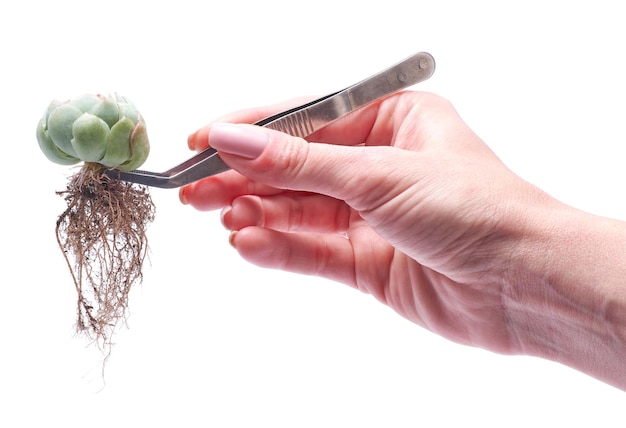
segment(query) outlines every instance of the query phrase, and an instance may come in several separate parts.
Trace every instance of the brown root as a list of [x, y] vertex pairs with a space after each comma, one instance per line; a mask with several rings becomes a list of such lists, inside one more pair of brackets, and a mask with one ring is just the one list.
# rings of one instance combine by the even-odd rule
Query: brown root
[[110, 348], [112, 335], [118, 324], [127, 320], [128, 296], [132, 286], [143, 281], [142, 268], [147, 255], [148, 247], [146, 232], [147, 227], [154, 219], [155, 207], [146, 187], [136, 185], [108, 178], [99, 164], [86, 163], [79, 172], [71, 176], [66, 191], [56, 192], [67, 201], [67, 209], [59, 216], [56, 226], [57, 241], [66, 259], [78, 294], [76, 330], [97, 341], [104, 348]]

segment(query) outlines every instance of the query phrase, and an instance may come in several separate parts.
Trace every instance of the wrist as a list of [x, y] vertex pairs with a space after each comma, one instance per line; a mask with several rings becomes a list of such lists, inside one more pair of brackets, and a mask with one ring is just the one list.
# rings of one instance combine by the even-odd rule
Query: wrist
[[504, 289], [503, 299], [511, 327], [512, 336], [523, 353], [559, 362], [625, 389], [626, 383], [626, 223], [594, 216], [560, 204], [551, 205], [532, 217], [545, 219], [542, 223], [533, 222], [528, 228]]

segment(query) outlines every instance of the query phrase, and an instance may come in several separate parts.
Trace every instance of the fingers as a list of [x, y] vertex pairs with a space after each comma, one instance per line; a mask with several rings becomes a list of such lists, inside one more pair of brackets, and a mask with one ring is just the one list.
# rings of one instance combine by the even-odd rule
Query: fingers
[[259, 227], [253, 226], [241, 229], [231, 235], [231, 243], [243, 258], [258, 266], [275, 269], [279, 269], [302, 274], [319, 276], [354, 286], [355, 282], [355, 260], [350, 241], [337, 235], [325, 235], [306, 233], [287, 233]]
[[350, 224], [351, 211], [343, 202], [322, 195], [314, 194], [286, 193], [274, 196], [262, 197], [252, 195], [239, 197], [233, 201], [231, 206], [225, 209], [221, 216], [224, 226], [230, 230], [239, 230], [251, 226], [256, 226], [289, 232], [300, 231], [312, 231], [326, 233], [345, 234]]
[[260, 183], [254, 182], [236, 172], [231, 170], [193, 183], [181, 188], [179, 192], [179, 197], [182, 203], [190, 205], [196, 209], [204, 211], [220, 209], [231, 204], [234, 199], [242, 195], [249, 194], [254, 194], [263, 196], [276, 194], [282, 191], [280, 190]]
[[230, 237], [231, 245], [248, 261], [259, 266], [311, 275], [317, 275], [344, 283], [374, 296], [385, 303], [387, 298], [384, 291], [384, 285], [388, 279], [386, 271], [393, 257], [394, 250], [353, 211], [340, 201], [320, 195], [289, 194], [268, 197], [246, 196], [236, 199], [231, 207], [225, 210], [222, 217], [224, 225], [233, 231]]
[[[248, 195], [237, 198], [222, 212], [222, 221], [227, 228], [232, 230], [230, 241], [244, 259], [252, 263], [263, 267], [286, 270], [298, 273], [316, 275], [345, 283], [381, 298], [380, 281], [376, 279], [379, 264], [387, 262], [380, 251], [374, 251], [373, 246], [389, 248], [376, 233], [366, 226], [362, 219], [343, 202], [323, 195], [292, 192], [263, 197]], [[356, 273], [359, 262], [361, 267], [358, 285]]]

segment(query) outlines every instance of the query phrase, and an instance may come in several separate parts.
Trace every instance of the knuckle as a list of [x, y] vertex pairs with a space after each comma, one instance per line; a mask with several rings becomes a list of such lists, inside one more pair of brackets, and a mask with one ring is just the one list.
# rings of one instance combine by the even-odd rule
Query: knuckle
[[[294, 137], [281, 136], [278, 138], [285, 138], [285, 144], [276, 145], [279, 149], [270, 153], [269, 167], [270, 173], [278, 179], [277, 185], [282, 188], [290, 188], [297, 185], [307, 173], [307, 165], [309, 161], [310, 153], [310, 148], [308, 143], [301, 139]], [[273, 134], [272, 139], [277, 138]]]

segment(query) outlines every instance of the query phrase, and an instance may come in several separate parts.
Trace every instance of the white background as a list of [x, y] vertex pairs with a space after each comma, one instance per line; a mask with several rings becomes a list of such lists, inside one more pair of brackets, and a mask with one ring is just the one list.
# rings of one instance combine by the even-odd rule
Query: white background
[[626, 27], [620, 2], [534, 1], [517, 2], [388, 0], [377, 2], [310, 1], [133, 2], [25, 1], [0, 5], [0, 125], [2, 164], [0, 315], [0, 426], [126, 427], [145, 426], [399, 427], [480, 426], [484, 427], [625, 426], [624, 393], [561, 365], [525, 357], [505, 357], [447, 342], [404, 320], [369, 296], [329, 281], [257, 268], [242, 261], [229, 245], [217, 212], [201, 213], [179, 203], [176, 190], [153, 190], [158, 215], [149, 230], [151, 253], [143, 285], [131, 293], [129, 327], [119, 331], [103, 379], [98, 351], [73, 334], [76, 294], [53, 231], [65, 203], [54, 192], [62, 189], [74, 169], [49, 163], [39, 151], [34, 126], [49, 102], [91, 92], [117, 92], [132, 99], [146, 118], [153, 151], [144, 168], [162, 170], [187, 157], [186, 136], [217, 116], [238, 109], [277, 102], [300, 95], [320, 95], [345, 87], [418, 51], [429, 51], [438, 61], [434, 77], [414, 89], [434, 91], [452, 100], [468, 123], [514, 171], [564, 201], [594, 213], [626, 219], [626, 175], [622, 148], [626, 140]]

